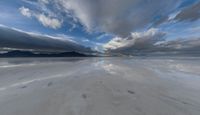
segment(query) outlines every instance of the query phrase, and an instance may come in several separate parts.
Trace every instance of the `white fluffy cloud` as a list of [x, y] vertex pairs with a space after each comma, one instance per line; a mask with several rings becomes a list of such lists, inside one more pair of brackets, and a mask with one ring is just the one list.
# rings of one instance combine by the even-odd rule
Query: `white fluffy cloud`
[[23, 7], [22, 7], [20, 8], [19, 9], [19, 10], [22, 15], [30, 18], [32, 15], [31, 11], [27, 8]]
[[59, 20], [55, 18], [51, 18], [43, 14], [36, 14], [35, 16], [38, 20], [43, 26], [48, 27], [55, 29], [60, 28], [62, 25], [62, 21], [59, 21]]
[[48, 16], [42, 13], [39, 13], [31, 11], [29, 8], [22, 7], [20, 8], [19, 9], [20, 13], [25, 16], [30, 18], [31, 17], [35, 17], [43, 26], [48, 27], [53, 29], [57, 29], [61, 27], [62, 25], [62, 21], [61, 21], [56, 18]]

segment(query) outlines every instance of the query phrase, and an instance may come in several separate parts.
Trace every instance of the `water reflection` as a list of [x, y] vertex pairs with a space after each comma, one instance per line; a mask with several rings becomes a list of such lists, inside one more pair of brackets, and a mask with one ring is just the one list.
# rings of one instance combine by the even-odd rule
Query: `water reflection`
[[61, 62], [66, 63], [68, 62], [73, 63], [81, 61], [87, 59], [87, 58], [76, 57], [74, 58], [0, 58], [0, 68], [3, 67], [13, 67], [27, 65], [34, 65], [44, 63], [48, 63]]

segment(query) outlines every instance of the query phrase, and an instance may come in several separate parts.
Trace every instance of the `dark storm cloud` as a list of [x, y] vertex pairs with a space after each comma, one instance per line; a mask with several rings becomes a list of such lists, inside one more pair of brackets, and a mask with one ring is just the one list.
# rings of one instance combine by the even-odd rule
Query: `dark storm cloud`
[[25, 32], [20, 30], [8, 28], [9, 27], [0, 26], [0, 48], [10, 48], [23, 49], [41, 51], [53, 51], [51, 52], [58, 51], [64, 51], [68, 52], [73, 51], [86, 52], [90, 51], [90, 50], [71, 40], [66, 38], [65, 39], [63, 38], [50, 36], [38, 34]]
[[198, 20], [200, 17], [200, 2], [197, 3], [182, 10], [175, 18], [176, 20], [183, 21], [185, 20], [192, 21]]
[[142, 33], [136, 32], [131, 34], [129, 37], [125, 38], [119, 38], [117, 37], [115, 38], [105, 45], [104, 44], [104, 48], [108, 51], [112, 52], [116, 52], [128, 54], [133, 54], [133, 52], [144, 51], [142, 52], [150, 51], [154, 50], [155, 46], [155, 44], [159, 42], [164, 40], [165, 33], [161, 32], [156, 29], [151, 29], [146, 32], [140, 32]]
[[[97, 31], [115, 34], [116, 35], [126, 37], [132, 32], [136, 30], [145, 28], [152, 25], [157, 25], [161, 23], [168, 18], [168, 15], [172, 13], [178, 6], [181, 2], [181, 0], [52, 0], [55, 2], [47, 2], [53, 6], [57, 7], [58, 8], [60, 12], [64, 12], [78, 21], [84, 26], [86, 30], [90, 32]], [[40, 2], [50, 1], [48, 0], [40, 0]]]
[[132, 33], [132, 36], [130, 36], [127, 38], [116, 38], [112, 40], [104, 46], [107, 52], [111, 53], [126, 54], [131, 55], [144, 54], [159, 53], [157, 52], [164, 54], [171, 54], [171, 53], [188, 55], [189, 54], [200, 54], [200, 38], [195, 38], [179, 39], [167, 41], [165, 38], [165, 33], [159, 31], [155, 29], [151, 29], [146, 32], [142, 33]]
[[[191, 2], [188, 0], [38, 0], [34, 2], [42, 9], [37, 9], [39, 13], [46, 14], [46, 17], [40, 17], [40, 21], [44, 26], [51, 27], [65, 27], [61, 26], [72, 22], [73, 28], [78, 24], [78, 28], [82, 30], [83, 28], [85, 34], [103, 33], [115, 36], [110, 42], [106, 43], [103, 47], [106, 51], [111, 52], [124, 53], [129, 54], [133, 54], [139, 52], [144, 52], [148, 53], [155, 52], [183, 52], [185, 49], [185, 53], [192, 50], [197, 51], [196, 49], [198, 46], [191, 43], [193, 40], [197, 42], [200, 39], [194, 40], [194, 37], [198, 36], [199, 29], [194, 30], [196, 31], [194, 35], [189, 35], [193, 32], [187, 32], [189, 31], [193, 31], [195, 26], [199, 26], [194, 24], [195, 22], [199, 25], [200, 11], [200, 3], [198, 0]], [[21, 12], [24, 16], [31, 17], [28, 8], [21, 7]], [[185, 42], [177, 38], [184, 38], [189, 36], [193, 36]], [[175, 39], [172, 41], [166, 41], [169, 39]], [[32, 0], [24, 0], [29, 2]], [[33, 8], [31, 11], [35, 12]], [[56, 23], [60, 21], [63, 23]], [[183, 29], [184, 26], [187, 29]], [[187, 23], [183, 21], [188, 21]], [[191, 44], [187, 44], [187, 42]], [[54, 20], [51, 19], [58, 19]]]
[[170, 51], [174, 51], [187, 52], [196, 52], [200, 53], [200, 38], [190, 38], [186, 39], [178, 39], [165, 42], [162, 43], [155, 47], [168, 51], [166, 50]]

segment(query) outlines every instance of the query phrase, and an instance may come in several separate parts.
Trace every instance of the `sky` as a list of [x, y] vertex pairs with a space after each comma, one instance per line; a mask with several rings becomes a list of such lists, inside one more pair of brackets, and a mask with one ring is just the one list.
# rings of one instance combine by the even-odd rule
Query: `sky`
[[200, 43], [200, 0], [0, 0], [0, 49], [13, 48], [35, 50], [64, 51], [86, 51], [91, 50], [106, 53], [134, 54], [140, 52], [144, 53], [155, 52], [179, 52], [183, 53], [192, 52], [199, 53]]

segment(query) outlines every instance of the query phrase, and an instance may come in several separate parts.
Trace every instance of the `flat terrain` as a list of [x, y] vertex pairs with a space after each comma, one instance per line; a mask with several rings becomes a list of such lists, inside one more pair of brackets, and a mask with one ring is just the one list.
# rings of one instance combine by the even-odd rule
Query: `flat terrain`
[[142, 58], [136, 57], [138, 58], [44, 58], [42, 59], [38, 58], [4, 59], [0, 59], [0, 115], [200, 115], [200, 58]]

